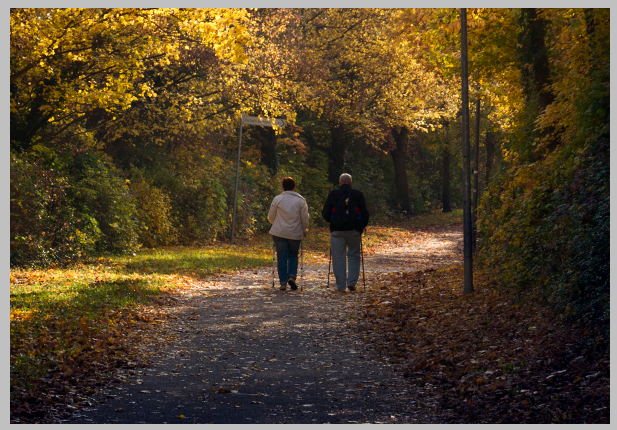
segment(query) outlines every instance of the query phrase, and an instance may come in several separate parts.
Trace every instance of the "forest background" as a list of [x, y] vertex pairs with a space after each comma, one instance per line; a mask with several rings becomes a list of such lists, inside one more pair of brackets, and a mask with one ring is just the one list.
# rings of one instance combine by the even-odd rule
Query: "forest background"
[[[285, 128], [244, 126], [235, 234], [241, 238], [268, 231], [267, 212], [284, 176], [292, 176], [309, 205], [312, 226], [326, 225], [319, 215], [324, 199], [344, 170], [354, 176], [354, 185], [364, 192], [374, 221], [383, 221], [462, 206], [460, 21], [458, 9], [38, 9], [10, 9], [10, 267], [49, 267], [69, 265], [111, 253], [132, 253], [139, 249], [229, 241], [231, 231], [239, 125], [242, 114], [287, 119]], [[472, 141], [478, 140], [477, 260], [499, 284], [553, 306], [563, 317], [587, 326], [592, 349], [607, 350], [610, 337], [609, 255], [610, 9], [468, 9], [470, 106]]]

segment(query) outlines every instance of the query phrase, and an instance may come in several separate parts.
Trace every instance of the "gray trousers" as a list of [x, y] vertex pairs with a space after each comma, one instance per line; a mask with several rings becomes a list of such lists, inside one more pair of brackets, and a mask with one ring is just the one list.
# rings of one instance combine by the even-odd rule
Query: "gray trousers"
[[[335, 231], [331, 232], [331, 242], [332, 264], [337, 287], [339, 291], [344, 291], [348, 285], [355, 286], [358, 280], [361, 261], [361, 233], [354, 230], [348, 231]], [[346, 256], [348, 264], [348, 271], [346, 274]]]

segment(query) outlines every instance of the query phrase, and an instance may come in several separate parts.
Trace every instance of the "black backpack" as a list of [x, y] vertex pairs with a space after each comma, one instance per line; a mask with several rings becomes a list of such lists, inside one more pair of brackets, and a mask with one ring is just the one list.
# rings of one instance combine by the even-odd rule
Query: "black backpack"
[[361, 212], [359, 206], [359, 193], [354, 189], [349, 189], [345, 192], [339, 188], [333, 191], [335, 202], [331, 214], [331, 226], [338, 230], [351, 230], [355, 229], [361, 231], [363, 226]]

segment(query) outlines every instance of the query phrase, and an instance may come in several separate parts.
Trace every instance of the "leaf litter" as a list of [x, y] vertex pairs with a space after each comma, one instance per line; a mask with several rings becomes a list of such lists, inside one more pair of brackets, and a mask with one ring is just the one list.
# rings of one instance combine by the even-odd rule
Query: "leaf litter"
[[476, 272], [474, 282], [475, 293], [463, 295], [463, 268], [459, 265], [440, 270], [430, 270], [383, 275], [366, 294], [359, 324], [368, 341], [403, 374], [411, 386], [421, 389], [425, 396], [437, 399], [448, 423], [610, 423], [610, 360], [608, 354], [595, 352], [589, 347], [588, 336], [577, 327], [563, 321], [549, 310], [529, 301], [518, 301], [515, 296], [493, 289], [481, 272]]

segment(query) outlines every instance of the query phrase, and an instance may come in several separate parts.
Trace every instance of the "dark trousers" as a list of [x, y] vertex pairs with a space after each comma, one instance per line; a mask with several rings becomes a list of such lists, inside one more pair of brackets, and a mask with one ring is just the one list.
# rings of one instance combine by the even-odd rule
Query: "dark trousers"
[[301, 240], [297, 240], [287, 239], [272, 235], [276, 247], [277, 257], [277, 263], [280, 285], [286, 285], [289, 277], [297, 278], [298, 258], [298, 254]]

